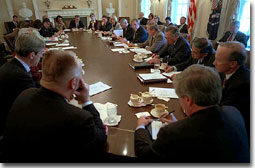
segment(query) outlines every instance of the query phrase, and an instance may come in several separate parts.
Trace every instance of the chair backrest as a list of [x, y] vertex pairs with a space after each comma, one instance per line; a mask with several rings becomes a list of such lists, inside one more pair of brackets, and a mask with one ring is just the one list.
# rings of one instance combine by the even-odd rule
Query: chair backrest
[[246, 65], [250, 70], [250, 51], [247, 50], [247, 58]]
[[102, 20], [98, 20], [97, 19], [98, 23], [96, 28], [98, 31], [102, 23]]
[[11, 51], [14, 51], [14, 44], [15, 36], [12, 35], [12, 34], [8, 34], [4, 36], [4, 39], [8, 46]]
[[130, 17], [119, 17], [119, 18], [118, 22], [119, 21], [122, 19], [126, 19], [128, 22], [129, 24], [130, 22]]
[[9, 30], [9, 24], [12, 22], [4, 22], [4, 24], [7, 34], [11, 33], [13, 31]]

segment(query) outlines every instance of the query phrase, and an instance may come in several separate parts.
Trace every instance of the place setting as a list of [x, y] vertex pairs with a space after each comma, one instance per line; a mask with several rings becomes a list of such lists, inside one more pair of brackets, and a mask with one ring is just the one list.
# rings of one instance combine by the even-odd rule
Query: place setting
[[130, 97], [130, 101], [129, 99], [128, 105], [132, 107], [143, 107], [148, 105], [152, 105], [153, 101], [153, 97], [151, 93], [149, 92], [139, 92], [139, 95], [135, 94], [131, 94]]

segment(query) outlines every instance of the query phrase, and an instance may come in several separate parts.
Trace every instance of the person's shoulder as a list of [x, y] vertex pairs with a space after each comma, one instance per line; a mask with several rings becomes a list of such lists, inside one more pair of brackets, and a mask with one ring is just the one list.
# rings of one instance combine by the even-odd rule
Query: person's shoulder
[[25, 69], [21, 66], [24, 66], [20, 63], [19, 63], [17, 59], [13, 58], [13, 59], [4, 64], [0, 69], [0, 74], [2, 73], [6, 73], [10, 74], [15, 73], [19, 73], [23, 74], [25, 71]]

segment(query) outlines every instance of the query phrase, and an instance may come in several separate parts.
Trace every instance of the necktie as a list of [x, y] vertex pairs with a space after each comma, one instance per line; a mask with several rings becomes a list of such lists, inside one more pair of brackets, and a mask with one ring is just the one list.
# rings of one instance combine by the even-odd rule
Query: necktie
[[232, 32], [227, 40], [228, 41], [232, 41], [233, 34]]
[[226, 81], [227, 81], [226, 77], [225, 77], [222, 84], [222, 87], [225, 88]]

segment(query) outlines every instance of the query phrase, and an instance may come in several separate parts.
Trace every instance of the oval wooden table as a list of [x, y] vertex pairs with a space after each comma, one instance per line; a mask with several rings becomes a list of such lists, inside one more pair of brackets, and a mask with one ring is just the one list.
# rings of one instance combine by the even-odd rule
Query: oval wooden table
[[[109, 153], [125, 156], [135, 157], [134, 146], [134, 133], [136, 128], [137, 120], [135, 113], [148, 111], [149, 113], [153, 106], [149, 106], [138, 108], [131, 107], [127, 104], [131, 93], [136, 94], [140, 92], [144, 92], [149, 90], [149, 87], [173, 88], [173, 84], [168, 84], [164, 82], [148, 84], [144, 84], [139, 81], [137, 77], [138, 73], [149, 73], [149, 69], [134, 70], [129, 65], [132, 61], [134, 53], [132, 51], [128, 54], [121, 54], [110, 50], [114, 47], [109, 45], [108, 42], [104, 41], [97, 37], [97, 34], [92, 34], [85, 32], [71, 32], [69, 35], [70, 45], [76, 46], [78, 50], [73, 50], [83, 61], [85, 65], [84, 69], [85, 73], [84, 79], [86, 83], [91, 84], [101, 81], [113, 88], [111, 89], [91, 97], [91, 100], [95, 103], [105, 103], [110, 102], [118, 105], [118, 115], [121, 115], [121, 120], [118, 126], [114, 127], [109, 127], [109, 131], [107, 141], [109, 145]], [[174, 116], [179, 120], [185, 118], [185, 116], [181, 109], [180, 105], [177, 99], [172, 99], [167, 102], [154, 98], [154, 103], [162, 103], [168, 106], [169, 111], [175, 110]]]

